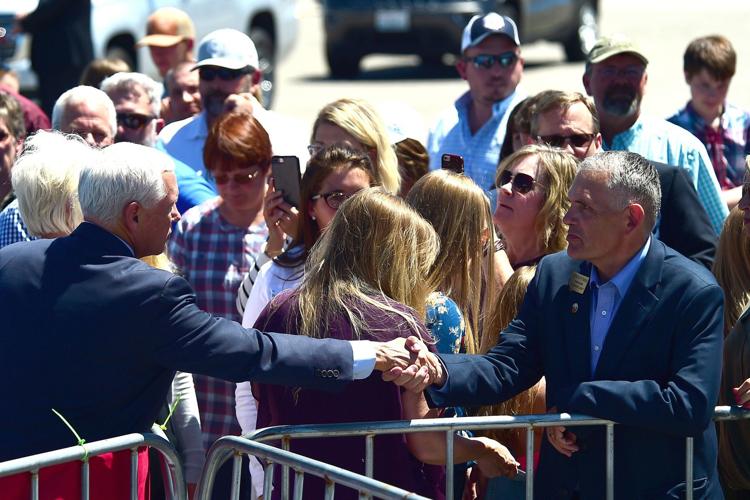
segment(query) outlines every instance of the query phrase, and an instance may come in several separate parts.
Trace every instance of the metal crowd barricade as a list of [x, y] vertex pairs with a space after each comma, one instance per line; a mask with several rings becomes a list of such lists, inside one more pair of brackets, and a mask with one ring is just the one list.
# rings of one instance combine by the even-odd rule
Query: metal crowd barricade
[[0, 463], [0, 477], [30, 472], [31, 500], [39, 500], [39, 471], [43, 468], [69, 462], [82, 461], [81, 476], [81, 498], [85, 500], [89, 498], [90, 479], [88, 458], [111, 452], [130, 450], [130, 483], [131, 481], [130, 498], [134, 500], [138, 499], [138, 448], [144, 446], [158, 450], [167, 462], [167, 473], [164, 478], [166, 497], [181, 500], [187, 498], [182, 466], [175, 448], [164, 436], [152, 433], [139, 434], [134, 433], [29, 456], [11, 460]]
[[[242, 438], [232, 438], [232, 446], [222, 447], [236, 452], [256, 454], [249, 442], [282, 441], [282, 451], [288, 451], [291, 439], [356, 436], [364, 436], [365, 475], [371, 478], [373, 474], [374, 439], [376, 435], [434, 431], [444, 431], [446, 436], [446, 500], [453, 500], [453, 438], [456, 431], [520, 428], [526, 429], [526, 457], [534, 457], [534, 430], [561, 425], [566, 427], [600, 425], [606, 426], [606, 500], [614, 500], [614, 430], [615, 422], [582, 415], [572, 415], [564, 413], [517, 416], [467, 417], [446, 419], [440, 418], [423, 420], [287, 426], [277, 426], [258, 430]], [[685, 466], [686, 480], [686, 500], [693, 500], [693, 437], [687, 437]], [[715, 409], [714, 420], [737, 420], [750, 418], [750, 411], [735, 407], [722, 406]], [[289, 498], [289, 466], [299, 469], [299, 463], [278, 461], [283, 465], [281, 487], [283, 500]], [[534, 499], [534, 460], [528, 460], [526, 474], [526, 499]], [[264, 492], [269, 495], [272, 476], [271, 469], [266, 468]], [[202, 481], [213, 474], [215, 470], [204, 469]], [[396, 498], [373, 492], [366, 492], [385, 498]], [[301, 491], [297, 494], [297, 483], [295, 483], [295, 498], [301, 498]], [[227, 459], [226, 452], [219, 462], [216, 468]], [[268, 455], [257, 454], [263, 458]], [[235, 465], [238, 471], [236, 455]]]
[[[305, 472], [322, 478], [326, 480], [325, 499], [330, 500], [334, 499], [335, 485], [340, 484], [358, 490], [361, 494], [372, 495], [386, 499], [428, 500], [429, 499], [359, 474], [262, 443], [235, 436], [225, 436], [216, 441], [210, 448], [197, 490], [197, 500], [206, 500], [210, 498], [216, 473], [229, 456], [233, 457], [233, 473], [230, 499], [235, 500], [239, 499], [240, 471], [242, 454], [248, 454], [265, 459], [268, 463], [265, 467], [264, 494], [263, 498], [270, 499], [274, 464], [280, 464], [294, 469], [295, 477], [294, 500], [302, 499]], [[287, 488], [285, 497], [289, 497]]]

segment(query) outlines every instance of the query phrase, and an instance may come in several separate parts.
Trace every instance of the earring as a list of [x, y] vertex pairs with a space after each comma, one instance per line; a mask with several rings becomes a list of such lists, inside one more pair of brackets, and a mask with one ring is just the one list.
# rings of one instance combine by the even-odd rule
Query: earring
[[316, 219], [315, 215], [311, 215], [311, 218], [314, 222]]

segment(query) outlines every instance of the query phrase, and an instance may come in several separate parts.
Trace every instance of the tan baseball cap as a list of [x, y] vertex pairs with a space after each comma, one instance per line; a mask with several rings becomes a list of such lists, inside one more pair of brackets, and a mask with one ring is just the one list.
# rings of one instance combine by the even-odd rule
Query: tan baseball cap
[[646, 65], [648, 65], [648, 60], [637, 45], [629, 39], [623, 35], [616, 35], [609, 37], [602, 37], [597, 40], [588, 55], [587, 60], [588, 64], [595, 64], [605, 60], [612, 56], [624, 53], [629, 53], [640, 59]]
[[163, 7], [155, 11], [148, 17], [146, 31], [148, 35], [138, 41], [137, 46], [145, 46], [168, 47], [187, 39], [195, 39], [195, 31], [193, 23], [187, 14], [182, 10], [172, 7]]

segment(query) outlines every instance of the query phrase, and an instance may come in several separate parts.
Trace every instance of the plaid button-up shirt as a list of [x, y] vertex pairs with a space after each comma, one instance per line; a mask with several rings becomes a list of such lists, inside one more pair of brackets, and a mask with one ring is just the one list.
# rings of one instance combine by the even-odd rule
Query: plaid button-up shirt
[[748, 142], [748, 134], [750, 130], [750, 113], [725, 102], [718, 130], [711, 128], [697, 112], [690, 103], [667, 120], [695, 135], [705, 146], [711, 159], [716, 176], [723, 190], [742, 185], [745, 172], [745, 158], [750, 152], [750, 146]]
[[[255, 265], [255, 260], [267, 238], [268, 232], [265, 223], [247, 228], [238, 227], [230, 224], [221, 217], [218, 210], [219, 198], [215, 198], [190, 209], [183, 215], [169, 244], [169, 254], [173, 262], [195, 289], [197, 306], [215, 315], [241, 322], [241, 318], [235, 306], [237, 291], [245, 274]], [[195, 387], [206, 449], [218, 438], [225, 435], [239, 435], [241, 431], [235, 415], [235, 383], [201, 375], [194, 375]]]

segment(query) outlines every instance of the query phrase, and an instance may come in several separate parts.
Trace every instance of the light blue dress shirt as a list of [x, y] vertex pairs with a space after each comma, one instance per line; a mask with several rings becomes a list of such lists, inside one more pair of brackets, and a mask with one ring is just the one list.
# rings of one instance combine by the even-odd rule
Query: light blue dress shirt
[[515, 92], [493, 105], [493, 115], [475, 134], [471, 133], [469, 122], [469, 110], [472, 99], [468, 91], [455, 101], [455, 105], [444, 112], [430, 131], [427, 143], [431, 170], [441, 169], [441, 156], [446, 153], [457, 154], [463, 157], [465, 174], [472, 179], [483, 189], [488, 192], [493, 184], [500, 153], [505, 135], [509, 111], [526, 96], [518, 87]]
[[637, 153], [649, 160], [681, 167], [687, 169], [700, 200], [708, 215], [716, 234], [720, 233], [725, 219], [728, 214], [728, 209], [721, 197], [721, 190], [708, 154], [703, 144], [691, 133], [663, 119], [657, 118], [640, 117], [631, 128], [614, 136], [611, 144], [603, 143], [603, 150], [623, 150]]
[[600, 278], [596, 269], [592, 266], [590, 285], [592, 292], [592, 297], [590, 314], [591, 362], [591, 373], [594, 374], [611, 323], [626, 293], [648, 252], [651, 242], [650, 236], [646, 243], [636, 255], [613, 277], [607, 283], [600, 283]]

